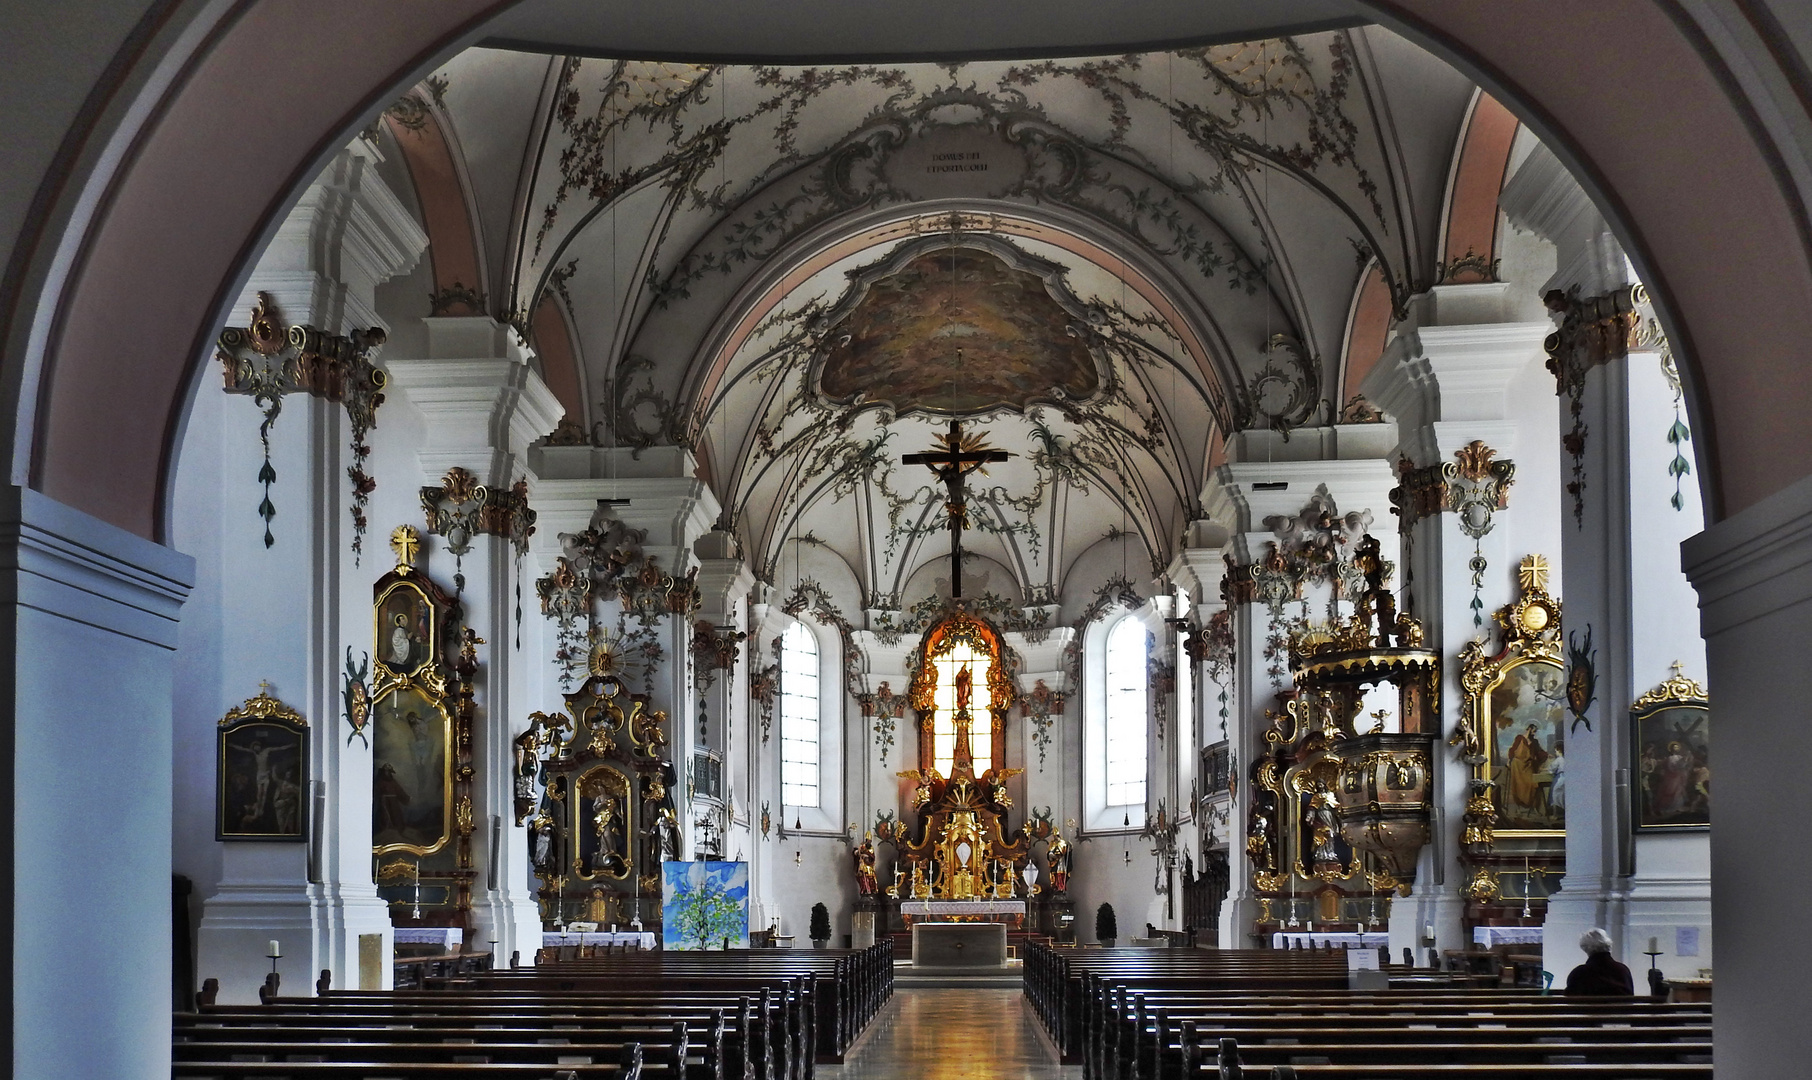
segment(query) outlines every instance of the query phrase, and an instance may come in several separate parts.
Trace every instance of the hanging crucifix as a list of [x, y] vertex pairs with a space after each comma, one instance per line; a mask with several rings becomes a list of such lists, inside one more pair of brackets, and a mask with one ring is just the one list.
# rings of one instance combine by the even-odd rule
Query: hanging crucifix
[[969, 474], [981, 470], [986, 463], [1007, 461], [1011, 454], [987, 447], [983, 436], [965, 436], [961, 430], [961, 422], [952, 420], [947, 435], [939, 436], [940, 450], [904, 455], [901, 460], [907, 465], [922, 464], [929, 468], [946, 487], [946, 517], [951, 540], [952, 580], [952, 599], [962, 598], [962, 558], [961, 533], [967, 525], [964, 480]]

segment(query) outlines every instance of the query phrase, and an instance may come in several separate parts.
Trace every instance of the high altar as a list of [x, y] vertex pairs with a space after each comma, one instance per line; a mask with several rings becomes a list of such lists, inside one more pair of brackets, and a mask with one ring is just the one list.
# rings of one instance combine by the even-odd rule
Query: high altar
[[[875, 841], [895, 846], [897, 857], [891, 883], [882, 891], [873, 880], [874, 845], [866, 839], [856, 855], [864, 895], [858, 907], [898, 913], [904, 926], [919, 921], [999, 921], [1019, 928], [1027, 924], [1028, 899], [1039, 916], [1055, 901], [1067, 906], [1068, 846], [1042, 815], [1013, 828], [1008, 820], [1013, 803], [1005, 784], [1023, 770], [1005, 768], [1006, 716], [1017, 695], [1002, 658], [1001, 638], [989, 623], [957, 608], [926, 632], [908, 698], [920, 721], [919, 769], [898, 773], [913, 784], [906, 801], [907, 814], [918, 814], [918, 827], [887, 817], [877, 823]], [[1040, 886], [1032, 855], [1035, 845], [1048, 842], [1053, 863]]]

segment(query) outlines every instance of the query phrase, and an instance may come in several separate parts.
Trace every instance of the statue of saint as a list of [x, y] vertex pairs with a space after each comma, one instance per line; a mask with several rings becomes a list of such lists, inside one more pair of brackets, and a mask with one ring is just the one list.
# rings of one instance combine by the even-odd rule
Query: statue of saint
[[973, 693], [973, 679], [971, 667], [966, 662], [954, 677], [955, 701], [955, 710], [958, 716], [969, 714]]
[[1053, 831], [1047, 850], [1047, 859], [1052, 888], [1058, 894], [1066, 893], [1072, 858], [1071, 845], [1058, 833]]
[[551, 862], [554, 824], [545, 814], [537, 817], [533, 823], [534, 836], [532, 862], [537, 874], [545, 878], [552, 870]]
[[1337, 831], [1337, 822], [1331, 803], [1331, 796], [1324, 793], [1314, 796], [1311, 810], [1313, 861], [1317, 872], [1339, 873], [1343, 867], [1335, 842]]
[[863, 843], [856, 848], [853, 854], [859, 895], [874, 896], [878, 889], [876, 874], [876, 854], [872, 839], [872, 833], [865, 833]]

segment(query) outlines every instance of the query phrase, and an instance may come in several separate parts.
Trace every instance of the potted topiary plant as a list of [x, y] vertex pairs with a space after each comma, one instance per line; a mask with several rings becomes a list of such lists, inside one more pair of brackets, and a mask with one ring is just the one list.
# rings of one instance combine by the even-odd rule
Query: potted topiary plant
[[829, 913], [825, 904], [820, 902], [813, 905], [810, 916], [809, 934], [814, 947], [820, 949], [826, 948], [832, 933]]
[[1098, 908], [1095, 923], [1095, 932], [1097, 940], [1102, 946], [1110, 948], [1114, 946], [1117, 938], [1117, 923], [1115, 913], [1110, 903], [1103, 902]]

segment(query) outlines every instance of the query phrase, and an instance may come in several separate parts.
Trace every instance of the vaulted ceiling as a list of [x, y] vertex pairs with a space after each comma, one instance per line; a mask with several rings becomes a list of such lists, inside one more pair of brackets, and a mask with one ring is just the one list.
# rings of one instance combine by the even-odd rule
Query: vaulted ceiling
[[496, 34], [518, 47], [473, 49], [453, 60], [419, 96], [450, 136], [476, 223], [487, 308], [524, 325], [548, 304], [564, 315], [580, 366], [577, 427], [604, 446], [690, 445], [755, 566], [768, 574], [790, 537], [835, 549], [870, 597], [898, 603], [916, 569], [937, 556], [942, 499], [926, 470], [897, 463], [959, 417], [1014, 457], [976, 482], [971, 547], [1007, 568], [1025, 595], [1059, 590], [1079, 555], [1104, 539], [1136, 535], [1155, 572], [1170, 561], [1227, 431], [1327, 423], [1341, 411], [1340, 372], [1359, 285], [1375, 266], [1394, 304], [1435, 281], [1449, 170], [1475, 88], [1443, 62], [1373, 26], [1289, 38], [1102, 57], [795, 66], [697, 64], [538, 54], [531, 47], [583, 51], [584, 24], [547, 17], [538, 3]]

